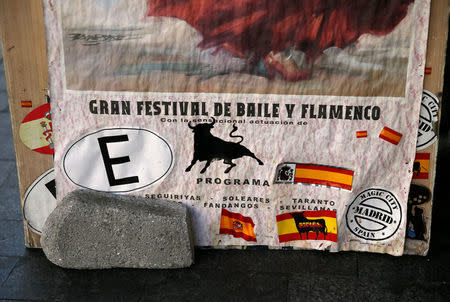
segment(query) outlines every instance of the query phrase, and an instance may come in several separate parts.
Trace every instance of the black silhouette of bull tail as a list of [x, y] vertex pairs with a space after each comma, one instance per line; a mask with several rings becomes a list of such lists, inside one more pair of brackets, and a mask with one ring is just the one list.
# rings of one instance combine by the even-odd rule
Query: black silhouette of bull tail
[[264, 165], [262, 161], [258, 158], [256, 157], [254, 153], [248, 150], [247, 149], [248, 153], [246, 154], [244, 154], [253, 158], [257, 161], [259, 165]]
[[233, 129], [230, 133], [229, 136], [232, 138], [238, 138], [242, 139], [238, 142], [236, 143], [239, 144], [244, 140], [243, 136], [239, 135], [232, 135], [233, 133], [237, 131], [238, 127], [237, 128], [236, 124], [233, 124]]

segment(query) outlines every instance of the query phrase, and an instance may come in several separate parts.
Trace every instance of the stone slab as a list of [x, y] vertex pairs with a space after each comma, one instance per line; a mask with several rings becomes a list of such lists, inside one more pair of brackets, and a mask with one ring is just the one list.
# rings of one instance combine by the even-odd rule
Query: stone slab
[[194, 253], [190, 217], [189, 213], [184, 205], [173, 202], [160, 200], [153, 200], [140, 197], [82, 190], [77, 190], [68, 194], [48, 217], [44, 225], [41, 242], [45, 254], [50, 261], [62, 267], [81, 269], [100, 269], [117, 267], [138, 268], [178, 268], [191, 266]]

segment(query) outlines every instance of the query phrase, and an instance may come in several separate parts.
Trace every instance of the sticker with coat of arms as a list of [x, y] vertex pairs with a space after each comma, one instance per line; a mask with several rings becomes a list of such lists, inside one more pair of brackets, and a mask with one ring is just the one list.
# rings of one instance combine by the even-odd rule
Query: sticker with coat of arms
[[286, 163], [278, 165], [276, 172], [276, 177], [275, 182], [278, 183], [293, 183], [295, 174], [296, 164], [294, 163]]
[[21, 140], [27, 147], [36, 152], [44, 154], [54, 154], [54, 142], [50, 107], [50, 103], [46, 103], [30, 112], [24, 119], [21, 123], [19, 130], [19, 133]]

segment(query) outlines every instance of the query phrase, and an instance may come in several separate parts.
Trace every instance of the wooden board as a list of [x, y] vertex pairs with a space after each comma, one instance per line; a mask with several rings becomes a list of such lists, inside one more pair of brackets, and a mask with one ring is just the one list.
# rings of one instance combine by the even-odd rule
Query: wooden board
[[[46, 103], [48, 80], [46, 44], [44, 29], [42, 1], [38, 0], [1, 0], [0, 5], [0, 34], [2, 38], [2, 44], [12, 126], [18, 173], [22, 208], [26, 191], [35, 180], [46, 171], [53, 167], [52, 155], [42, 154], [31, 150], [21, 141], [19, 133], [21, 122], [33, 110]], [[40, 247], [40, 236], [29, 227], [28, 223], [24, 220], [25, 238], [26, 247]], [[22, 107], [21, 101], [31, 101], [32, 107]]]
[[[424, 89], [432, 93], [438, 98], [440, 103], [442, 102], [442, 94], [444, 82], [444, 77], [445, 61], [448, 33], [448, 29], [450, 2], [447, 0], [433, 0], [431, 6], [429, 33], [427, 46], [426, 67], [430, 73], [425, 75], [424, 82]], [[407, 239], [405, 243], [405, 254], [426, 255], [429, 249], [432, 211], [433, 194], [436, 170], [436, 162], [438, 146], [438, 140], [436, 142], [424, 149], [418, 151], [418, 153], [430, 154], [430, 161], [428, 174], [428, 179], [413, 179], [412, 184], [423, 186], [429, 189], [431, 193], [431, 200], [424, 204], [415, 207], [423, 209], [423, 218], [425, 226], [425, 233], [424, 240]], [[441, 109], [438, 110], [438, 121], [436, 127], [438, 129]]]

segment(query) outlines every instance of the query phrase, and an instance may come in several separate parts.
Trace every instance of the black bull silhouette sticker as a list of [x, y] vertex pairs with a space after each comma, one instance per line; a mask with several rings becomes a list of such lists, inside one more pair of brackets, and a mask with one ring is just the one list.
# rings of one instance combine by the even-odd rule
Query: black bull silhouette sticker
[[259, 159], [247, 148], [241, 144], [244, 138], [240, 135], [236, 136], [231, 135], [237, 130], [237, 126], [234, 123], [233, 130], [228, 134], [232, 138], [240, 138], [240, 142], [232, 142], [226, 141], [214, 136], [210, 133], [216, 121], [212, 116], [212, 123], [202, 123], [192, 126], [189, 121], [188, 126], [194, 133], [194, 154], [190, 165], [186, 168], [186, 172], [190, 171], [197, 161], [206, 161], [205, 165], [199, 173], [204, 173], [213, 160], [223, 160], [223, 163], [230, 166], [225, 171], [227, 174], [236, 164], [231, 160], [246, 156], [254, 158], [261, 166], [264, 163]]
[[299, 213], [290, 213], [290, 215], [294, 218], [296, 225], [296, 226], [301, 238], [303, 233], [306, 233], [306, 237], [308, 240], [308, 233], [311, 232], [315, 232], [316, 234], [316, 240], [320, 239], [319, 238], [319, 234], [322, 233], [324, 241], [328, 232], [325, 221], [324, 219], [310, 219], [306, 218], [302, 212], [297, 212]]

